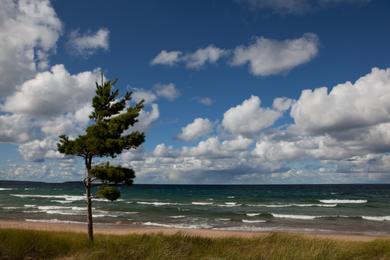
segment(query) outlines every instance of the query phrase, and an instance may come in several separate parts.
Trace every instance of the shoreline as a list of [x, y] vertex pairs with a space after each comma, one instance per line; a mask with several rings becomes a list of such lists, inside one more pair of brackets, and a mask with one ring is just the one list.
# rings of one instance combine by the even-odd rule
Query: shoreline
[[[115, 224], [102, 224], [98, 223], [93, 225], [95, 234], [113, 235], [146, 234], [150, 235], [155, 234], [173, 235], [179, 232], [186, 235], [193, 236], [197, 236], [209, 238], [225, 238], [229, 237], [244, 238], [251, 238], [262, 237], [274, 233], [284, 233], [301, 235], [307, 238], [311, 238], [350, 241], [372, 241], [378, 239], [390, 239], [390, 235], [382, 235], [339, 232], [331, 232], [321, 233], [323, 232], [296, 231], [292, 232], [287, 230], [283, 230], [275, 232], [265, 231], [236, 231], [226, 230], [204, 229], [175, 228], [155, 227], [148, 227], [137, 225]], [[36, 230], [45, 231], [68, 232], [87, 233], [86, 224], [72, 223], [60, 223], [38, 222], [4, 220], [0, 220], [0, 229], [13, 229]]]

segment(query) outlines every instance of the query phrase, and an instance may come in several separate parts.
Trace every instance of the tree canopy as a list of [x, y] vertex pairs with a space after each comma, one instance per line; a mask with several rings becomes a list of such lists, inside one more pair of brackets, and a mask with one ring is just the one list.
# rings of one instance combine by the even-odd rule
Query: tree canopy
[[98, 194], [111, 200], [116, 197], [111, 194], [119, 192], [113, 186], [120, 184], [132, 185], [135, 174], [132, 169], [119, 166], [115, 166], [108, 163], [92, 166], [92, 160], [96, 157], [110, 157], [114, 158], [124, 150], [127, 149], [136, 148], [144, 142], [145, 138], [144, 133], [137, 131], [128, 132], [128, 129], [138, 121], [139, 114], [143, 107], [143, 100], [129, 107], [132, 92], [126, 92], [123, 98], [119, 98], [119, 90], [114, 90], [113, 87], [117, 80], [112, 80], [104, 81], [100, 84], [96, 83], [96, 94], [92, 101], [93, 111], [90, 115], [90, 119], [94, 122], [86, 128], [85, 134], [79, 135], [76, 139], [71, 139], [65, 135], [61, 135], [58, 145], [58, 151], [67, 155], [74, 155], [83, 157], [85, 161], [85, 165], [88, 173], [87, 177], [94, 178], [91, 180], [98, 180], [104, 184]]

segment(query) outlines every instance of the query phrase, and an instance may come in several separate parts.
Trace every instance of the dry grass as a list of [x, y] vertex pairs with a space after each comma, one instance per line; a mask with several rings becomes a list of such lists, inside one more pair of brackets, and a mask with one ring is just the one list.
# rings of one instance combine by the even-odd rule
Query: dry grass
[[390, 259], [390, 240], [380, 239], [368, 242], [356, 241], [339, 241], [327, 239], [321, 239], [281, 233], [276, 233], [256, 238], [210, 238], [190, 236], [182, 234], [168, 235], [158, 234], [146, 235], [128, 235], [124, 236], [106, 235], [97, 235], [94, 243], [90, 243], [86, 238], [85, 234], [65, 232], [58, 232], [6, 229], [1, 229], [0, 234], [0, 259], [143, 259], [236, 259], [297, 259], [301, 260], [308, 259]]

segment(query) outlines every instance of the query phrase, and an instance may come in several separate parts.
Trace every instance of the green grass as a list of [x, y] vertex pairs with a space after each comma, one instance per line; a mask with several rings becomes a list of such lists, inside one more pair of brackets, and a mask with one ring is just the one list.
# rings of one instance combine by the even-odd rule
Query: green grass
[[75, 233], [38, 231], [9, 229], [1, 229], [0, 234], [0, 259], [125, 259], [210, 259], [297, 259], [301, 260], [308, 259], [390, 259], [390, 240], [377, 240], [369, 242], [351, 241], [340, 241], [324, 239], [316, 239], [297, 235], [278, 233], [256, 238], [210, 238], [187, 236], [182, 234], [170, 235], [155, 234], [151, 235], [128, 235], [124, 236], [104, 235], [96, 235], [94, 243], [89, 243], [85, 234]]

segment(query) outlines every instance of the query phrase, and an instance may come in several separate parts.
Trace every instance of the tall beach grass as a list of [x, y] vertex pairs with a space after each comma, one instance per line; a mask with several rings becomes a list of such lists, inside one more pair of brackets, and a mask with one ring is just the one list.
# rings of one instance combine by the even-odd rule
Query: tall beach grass
[[88, 241], [85, 234], [78, 233], [24, 230], [12, 229], [1, 229], [0, 234], [0, 259], [139, 259], [252, 259], [379, 259], [390, 259], [390, 240], [382, 239], [368, 242], [356, 241], [346, 241], [312, 238], [299, 235], [276, 233], [254, 238], [210, 238], [190, 236], [179, 233], [172, 235], [155, 234], [141, 235], [96, 235], [94, 244]]

